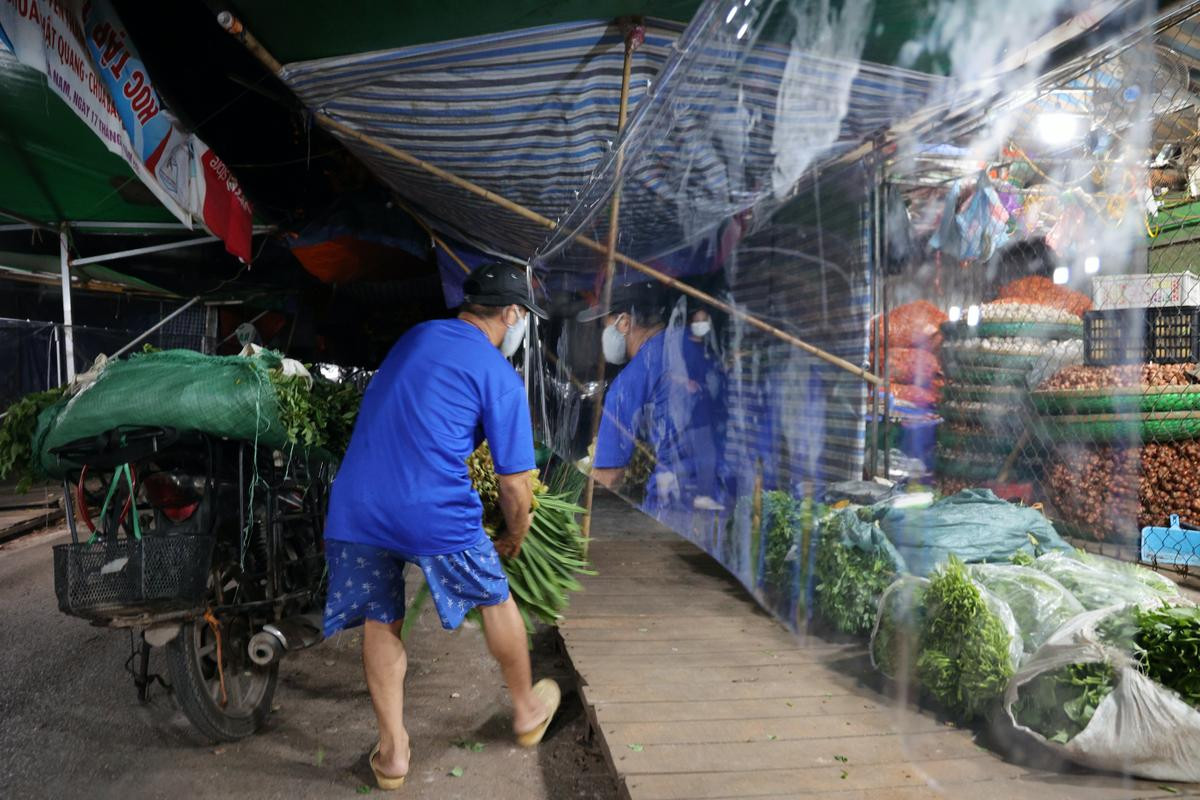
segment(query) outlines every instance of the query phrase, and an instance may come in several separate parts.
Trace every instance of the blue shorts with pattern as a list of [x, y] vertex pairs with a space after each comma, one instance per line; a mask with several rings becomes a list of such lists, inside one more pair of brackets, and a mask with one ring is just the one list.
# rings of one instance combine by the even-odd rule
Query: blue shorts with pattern
[[413, 556], [369, 545], [327, 539], [326, 548], [329, 576], [329, 584], [324, 619], [326, 638], [341, 630], [358, 626], [368, 619], [390, 624], [403, 619], [405, 611], [404, 568], [409, 563], [416, 564], [423, 572], [443, 626], [449, 631], [460, 625], [468, 612], [477, 607], [501, 604], [509, 597], [509, 586], [498, 555], [490, 540], [457, 553], [429, 556]]

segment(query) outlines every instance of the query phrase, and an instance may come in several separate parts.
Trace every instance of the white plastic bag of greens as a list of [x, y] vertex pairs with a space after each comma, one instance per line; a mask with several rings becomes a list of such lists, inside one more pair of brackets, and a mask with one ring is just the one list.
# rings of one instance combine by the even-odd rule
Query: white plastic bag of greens
[[[1076, 597], [1085, 609], [1092, 610], [1126, 604], [1151, 604], [1167, 600], [1174, 601], [1178, 600], [1178, 589], [1167, 579], [1154, 575], [1157, 581], [1143, 580], [1133, 576], [1129, 569], [1142, 569], [1134, 567], [1125, 567], [1109, 559], [1075, 553], [1049, 552], [1035, 559], [1032, 566], [1054, 578]], [[1165, 581], [1165, 586], [1158, 582]]]
[[967, 566], [968, 572], [972, 579], [1006, 602], [1020, 631], [1024, 652], [1031, 655], [1061, 626], [1085, 610], [1079, 601], [1060, 583], [1048, 574], [1030, 567], [1007, 564], [979, 564]]
[[[1120, 606], [1090, 611], [1078, 616], [1054, 633], [1014, 676], [1005, 693], [1003, 710], [1012, 725], [1060, 755], [1085, 766], [1158, 780], [1200, 782], [1200, 712], [1178, 693], [1149, 678], [1138, 666], [1132, 645], [1116, 646], [1108, 630], [1124, 614], [1146, 613], [1151, 615], [1198, 614], [1194, 607], [1167, 608], [1157, 604], [1155, 608], [1139, 610], [1136, 606]], [[1200, 617], [1189, 623], [1192, 637], [1200, 627]], [[1152, 628], [1164, 623], [1150, 622]]]
[[917, 657], [917, 646], [924, 619], [924, 592], [929, 583], [928, 579], [907, 575], [898, 579], [887, 588], [880, 599], [876, 620], [871, 634], [869, 654], [872, 666], [887, 677], [893, 679], [912, 675]]
[[1007, 604], [970, 576], [962, 562], [952, 556], [947, 562], [932, 573], [923, 594], [923, 616], [915, 663], [917, 682], [944, 706], [947, 711], [965, 720], [985, 716], [1002, 697], [1023, 656], [1023, 645], [1020, 630]]
[[1111, 572], [1144, 585], [1171, 603], [1190, 602], [1180, 594], [1178, 585], [1170, 579], [1152, 570], [1127, 561], [1121, 561], [1076, 549], [1072, 555], [1085, 564], [1106, 572]]

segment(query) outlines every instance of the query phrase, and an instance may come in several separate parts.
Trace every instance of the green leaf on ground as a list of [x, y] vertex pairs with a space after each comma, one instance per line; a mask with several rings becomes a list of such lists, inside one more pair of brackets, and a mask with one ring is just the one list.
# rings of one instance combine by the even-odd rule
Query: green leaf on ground
[[1173, 787], [1161, 784], [1156, 787], [1171, 794], [1178, 794], [1179, 790]]
[[459, 738], [452, 741], [452, 745], [458, 748], [468, 750], [472, 752], [482, 752], [485, 748], [485, 743], [477, 741], [470, 740], [463, 738]]
[[363, 784], [359, 786], [356, 791], [357, 794], [369, 794], [371, 791], [371, 786]]
[[840, 778], [843, 780], [847, 779], [848, 775], [848, 771], [843, 769], [841, 772]]
[[644, 749], [643, 745], [639, 744], [627, 744], [629, 749], [635, 752], [642, 752]]
[[843, 763], [848, 763], [848, 758], [843, 755], [835, 755], [834, 758], [837, 761]]
[[462, 777], [464, 773], [464, 769], [461, 767], [455, 767], [450, 770], [449, 775], [453, 777], [458, 778]]
[[771, 741], [775, 741], [777, 739], [777, 735], [771, 734], [766, 736], [767, 740]]
[[317, 767], [321, 767], [325, 758], [325, 751], [323, 747], [319, 746], [318, 747], [315, 759], [315, 764]]

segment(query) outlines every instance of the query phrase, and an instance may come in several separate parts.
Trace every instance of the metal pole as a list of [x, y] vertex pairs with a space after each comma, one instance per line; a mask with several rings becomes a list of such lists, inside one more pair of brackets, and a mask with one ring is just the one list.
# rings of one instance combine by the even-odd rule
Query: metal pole
[[130, 349], [189, 308], [200, 300], [200, 296], [196, 296], [175, 310], [118, 350], [109, 357], [115, 359]]
[[68, 383], [73, 382], [75, 378], [75, 369], [73, 345], [73, 324], [71, 294], [70, 257], [69, 252], [68, 229], [64, 226], [59, 232], [61, 281], [61, 290], [63, 313], [64, 337], [64, 357], [66, 368], [66, 379]]
[[220, 241], [216, 236], [207, 236], [201, 238], [157, 245], [77, 259], [72, 262], [75, 266], [80, 266], [116, 260], [129, 257], [180, 249]]
[[[615, 270], [615, 256], [618, 238], [621, 191], [625, 149], [621, 142], [616, 155], [613, 193], [600, 304], [600, 308], [607, 311], [611, 304], [612, 283]], [[623, 71], [616, 140], [619, 141], [626, 125], [632, 56], [643, 35], [639, 25], [626, 32]], [[597, 392], [593, 406], [592, 430], [588, 441], [594, 444], [597, 440], [603, 409], [606, 360], [602, 351], [598, 360], [598, 381], [600, 388]], [[595, 485], [594, 473], [595, 469], [593, 451], [593, 463], [588, 475], [584, 496], [584, 514], [581, 527], [583, 538], [589, 538]]]
[[[880, 181], [876, 180], [873, 194], [872, 213], [872, 278], [872, 313], [870, 317], [868, 342], [869, 352], [877, 362], [880, 351], [876, 337], [876, 322], [879, 312], [880, 281], [884, 279], [884, 271], [879, 251], [881, 238], [880, 233], [881, 216], [880, 209]], [[879, 424], [880, 392], [878, 388], [871, 386], [871, 436], [868, 465], [868, 478], [874, 478], [878, 475]]]
[[[813, 345], [738, 308], [690, 286], [648, 265], [615, 251], [612, 255], [615, 261], [640, 272], [655, 280], [763, 331], [837, 367], [851, 373], [876, 386], [882, 384], [883, 379], [863, 368]], [[437, 166], [353, 128], [322, 112], [312, 111], [312, 117], [322, 126], [430, 174], [550, 230], [559, 227], [555, 221]], [[230, 12], [222, 12], [217, 20], [271, 71], [278, 75], [281, 66]], [[606, 245], [585, 236], [576, 235], [575, 242], [607, 257], [609, 253]], [[872, 142], [864, 152], [874, 147]]]

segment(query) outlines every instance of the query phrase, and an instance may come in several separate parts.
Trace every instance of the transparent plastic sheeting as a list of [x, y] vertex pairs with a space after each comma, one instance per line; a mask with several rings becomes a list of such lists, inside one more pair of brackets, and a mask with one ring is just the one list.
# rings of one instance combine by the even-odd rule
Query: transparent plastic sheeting
[[[587, 458], [597, 423], [596, 399], [606, 385], [609, 412], [601, 428], [598, 467], [625, 467], [617, 490], [622, 496], [710, 552], [792, 627], [806, 624], [806, 569], [798, 547], [801, 516], [811, 530], [812, 506], [827, 482], [861, 477], [866, 449], [868, 389], [862, 379], [762, 331], [669, 289], [635, 312], [626, 365], [602, 364], [602, 319], [580, 323], [576, 313], [598, 302], [606, 260], [577, 237], [607, 242], [614, 191], [621, 196], [615, 249], [738, 307], [777, 328], [858, 366], [868, 361], [866, 334], [872, 303], [872, 203], [877, 164], [856, 158], [816, 174], [812, 166], [853, 148], [872, 132], [921, 106], [941, 78], [859, 62], [871, 5], [853, 0], [835, 11], [819, 4], [714, 2], [703, 6], [627, 125], [621, 175], [612, 159], [584, 190], [579, 203], [533, 262], [536, 279], [550, 295], [556, 318], [537, 330], [541, 345], [533, 366], [543, 434], [556, 452], [573, 459]], [[649, 279], [619, 264], [614, 279], [615, 305], [623, 304], [626, 287]], [[768, 546], [756, 497], [771, 497], [779, 530]], [[692, 328], [698, 310], [708, 313], [710, 329]]]
[[[938, 62], [942, 75], [868, 63], [860, 58], [877, 10], [868, 2], [840, 3], [763, 2], [707, 3], [701, 7], [644, 99], [632, 110], [622, 142], [623, 160], [614, 152], [533, 262], [535, 278], [548, 297], [555, 318], [539, 325], [530, 367], [542, 437], [564, 458], [585, 459], [599, 426], [599, 458], [595, 464], [623, 497], [713, 554], [780, 618], [800, 630], [810, 621], [812, 533], [830, 483], [862, 478], [866, 466], [883, 467], [873, 453], [886, 429], [896, 438], [866, 380], [775, 335], [788, 333], [839, 359], [886, 373], [885, 352], [873, 353], [869, 320], [901, 295], [947, 306], [938, 266], [929, 223], [899, 276], [885, 280], [888, 198], [887, 177], [919, 168], [934, 145], [954, 150], [952, 162], [971, 179], [1020, 123], [1029, 97], [1043, 63], [1033, 41], [1079, 10], [1078, 2], [1034, 3], [998, 12], [985, 3], [964, 16], [961, 3], [935, 4], [897, 60], [913, 67]], [[631, 311], [626, 286], [646, 281], [659, 287], [658, 308], [584, 322], [576, 315], [601, 301], [606, 259], [590, 241], [605, 244], [615, 223], [615, 250], [718, 298], [775, 329], [769, 332], [662, 285], [622, 262], [615, 265], [612, 312]], [[605, 363], [602, 342], [606, 321], [615, 321], [628, 338], [614, 345], [628, 364]], [[926, 478], [933, 459], [898, 455], [893, 477]], [[909, 194], [895, 191], [908, 225]], [[598, 426], [597, 406], [603, 396], [606, 410]], [[1018, 50], [1026, 56], [1020, 63], [1005, 63]], [[1000, 465], [1008, 453], [985, 454]]]

